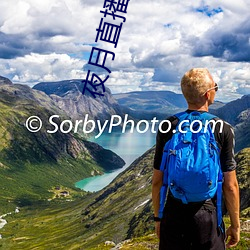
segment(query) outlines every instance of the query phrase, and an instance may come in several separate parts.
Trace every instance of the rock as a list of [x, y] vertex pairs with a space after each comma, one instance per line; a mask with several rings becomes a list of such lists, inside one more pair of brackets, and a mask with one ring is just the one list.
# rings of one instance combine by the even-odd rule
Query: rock
[[237, 178], [239, 183], [240, 191], [240, 205], [241, 211], [250, 207], [250, 148], [246, 148], [237, 153], [237, 154], [235, 158], [237, 163], [237, 170], [236, 168], [237, 174]]
[[112, 241], [105, 241], [105, 246], [109, 246], [113, 247], [117, 245]]
[[7, 221], [3, 219], [0, 219], [0, 229], [4, 227], [7, 223]]
[[51, 82], [42, 82], [37, 84], [32, 88], [34, 89], [42, 91], [51, 96], [51, 97], [58, 107], [66, 112], [68, 116], [74, 119], [83, 119], [86, 114], [88, 114], [90, 119], [97, 120], [97, 119], [103, 122], [108, 119], [115, 114], [123, 116], [123, 114], [118, 103], [111, 94], [110, 90], [106, 87], [106, 91], [104, 92], [104, 96], [93, 98], [88, 92], [84, 95], [82, 94], [83, 84], [80, 80], [65, 80], [67, 81]]
[[9, 79], [4, 77], [0, 76], [0, 85], [3, 84], [10, 84], [8, 85], [13, 84]]

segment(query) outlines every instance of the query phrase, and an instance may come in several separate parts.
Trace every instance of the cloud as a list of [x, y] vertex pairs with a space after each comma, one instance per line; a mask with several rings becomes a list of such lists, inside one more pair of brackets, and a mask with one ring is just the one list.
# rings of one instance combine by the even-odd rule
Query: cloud
[[54, 53], [47, 55], [43, 55], [32, 53], [23, 57], [19, 57], [15, 59], [12, 59], [7, 62], [0, 58], [1, 68], [1, 72], [5, 75], [10, 75], [13, 82], [16, 83], [22, 83], [27, 84], [31, 86], [38, 82], [47, 81], [56, 81], [68, 79], [76, 79], [83, 78], [87, 75], [82, 69], [82, 65], [86, 63], [86, 61], [72, 58], [66, 54], [58, 54]]
[[238, 27], [234, 28], [235, 29], [225, 31], [219, 26], [212, 30], [207, 31], [204, 36], [197, 40], [193, 49], [193, 55], [198, 57], [211, 55], [217, 58], [225, 59], [227, 61], [246, 62], [250, 62], [250, 39], [249, 41], [250, 33], [250, 19], [248, 19], [238, 24]]
[[165, 68], [156, 68], [154, 72], [154, 76], [153, 76], [152, 80], [158, 82], [174, 83], [178, 83], [180, 79], [179, 78], [179, 74], [178, 69], [174, 64], [170, 62]]
[[[250, 31], [250, 16], [249, 12], [250, 4], [248, 0], [228, 1], [217, 0], [181, 1], [171, 0], [167, 1], [161, 0], [150, 1], [140, 0], [129, 2], [126, 19], [123, 25], [117, 47], [112, 44], [98, 40], [95, 44], [96, 31], [103, 16], [100, 12], [103, 8], [103, 2], [95, 0], [21, 0], [0, 1], [0, 49], [1, 73], [17, 82], [32, 84], [37, 81], [48, 79], [59, 80], [72, 78], [72, 76], [84, 77], [89, 67], [87, 63], [92, 45], [115, 53], [115, 61], [107, 59], [105, 66], [109, 68], [112, 72], [106, 84], [110, 87], [113, 92], [126, 92], [132, 90], [170, 90], [180, 91], [179, 84], [182, 75], [192, 67], [205, 67], [209, 69], [219, 84], [222, 92], [218, 91], [218, 97], [227, 100], [240, 96], [249, 91], [249, 77], [247, 73], [249, 71], [250, 45], [249, 39]], [[96, 66], [96, 73], [104, 74], [105, 72]], [[106, 21], [112, 20], [112, 16], [107, 16]], [[123, 20], [117, 19], [117, 24]], [[39, 64], [39, 60], [44, 62]]]
[[[83, 49], [82, 43], [94, 42], [93, 35], [89, 36], [90, 32], [90, 25], [88, 25], [88, 20], [93, 21], [93, 19], [97, 18], [98, 11], [95, 11], [90, 7], [88, 11], [83, 12], [83, 7], [79, 1], [73, 0], [70, 4], [66, 4], [66, 1], [61, 1], [57, 0], [51, 1], [46, 0], [42, 1], [25, 0], [21, 1], [14, 0], [10, 0], [8, 5], [2, 2], [0, 4], [0, 13], [5, 12], [5, 14], [0, 27], [0, 40], [2, 52], [0, 57], [8, 59], [26, 55], [32, 53], [46, 54], [55, 52], [58, 53], [72, 53], [77, 52]], [[92, 26], [91, 33], [95, 30]], [[93, 15], [91, 20], [91, 15]]]

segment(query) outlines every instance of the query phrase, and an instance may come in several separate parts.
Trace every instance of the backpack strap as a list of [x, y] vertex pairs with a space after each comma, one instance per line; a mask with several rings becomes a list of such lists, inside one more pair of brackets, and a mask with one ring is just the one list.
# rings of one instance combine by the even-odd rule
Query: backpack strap
[[202, 117], [206, 120], [211, 120], [215, 118], [216, 118], [218, 117], [208, 112], [204, 112], [203, 114], [202, 112]]
[[177, 119], [178, 117], [179, 122], [185, 119], [189, 114], [187, 111], [183, 111], [185, 112], [181, 112], [174, 115]]
[[164, 183], [160, 190], [160, 205], [158, 215], [158, 216], [161, 220], [163, 217], [163, 212], [164, 210], [166, 197], [168, 189], [168, 185], [164, 185]]
[[[181, 112], [174, 115], [176, 117], [179, 119], [179, 123], [184, 120], [190, 115], [192, 115], [192, 113], [199, 113], [198, 111], [193, 111], [189, 113], [186, 111], [182, 112]], [[205, 113], [200, 113], [201, 116], [204, 120], [211, 120], [215, 118], [216, 118], [218, 117], [208, 112], [203, 112]]]
[[[224, 229], [222, 227], [222, 191], [223, 173], [220, 165], [218, 176], [217, 191], [216, 205], [217, 209], [217, 224], [218, 228], [220, 228], [223, 233]], [[218, 117], [210, 113], [206, 112], [202, 114], [206, 121], [207, 120], [211, 120], [215, 118], [217, 118]]]
[[165, 205], [165, 203], [168, 187], [168, 170], [167, 166], [168, 164], [169, 156], [168, 152], [166, 148], [166, 144], [165, 143], [163, 155], [161, 163], [160, 169], [163, 173], [163, 184], [160, 190], [160, 205], [158, 217], [161, 218], [163, 218], [163, 213]]
[[217, 207], [217, 224], [219, 228], [220, 228], [222, 232], [224, 231], [222, 227], [222, 188], [223, 174], [221, 168], [219, 170], [217, 188], [217, 199], [216, 203]]
[[[224, 229], [222, 227], [222, 187], [223, 177], [223, 173], [220, 166], [218, 175], [217, 192], [216, 204], [217, 210], [217, 224], [218, 228], [220, 228], [223, 233]], [[202, 114], [203, 116], [206, 120], [210, 120], [218, 117], [212, 114], [207, 112], [206, 112]]]

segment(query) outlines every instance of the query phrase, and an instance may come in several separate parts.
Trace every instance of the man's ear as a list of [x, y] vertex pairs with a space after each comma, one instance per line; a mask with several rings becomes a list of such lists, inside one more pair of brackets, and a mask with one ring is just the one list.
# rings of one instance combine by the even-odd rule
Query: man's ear
[[210, 97], [210, 94], [209, 91], [205, 93], [204, 96], [207, 101]]

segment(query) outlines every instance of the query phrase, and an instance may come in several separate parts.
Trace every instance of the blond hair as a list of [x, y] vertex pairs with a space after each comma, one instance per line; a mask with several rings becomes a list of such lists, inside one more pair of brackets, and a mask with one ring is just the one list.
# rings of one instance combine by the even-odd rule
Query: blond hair
[[196, 104], [202, 102], [201, 98], [207, 90], [208, 89], [212, 87], [213, 81], [212, 77], [209, 71], [205, 68], [193, 68], [184, 74], [181, 81], [181, 86], [182, 92], [184, 96], [188, 103], [192, 104]]

